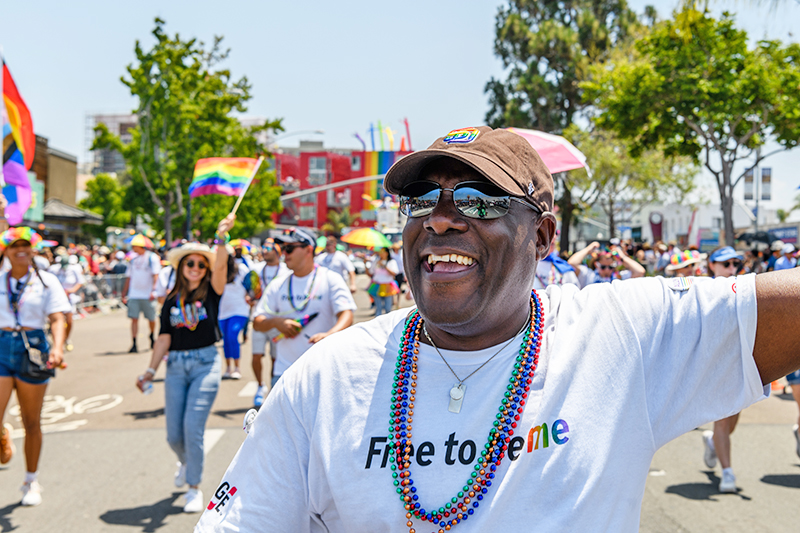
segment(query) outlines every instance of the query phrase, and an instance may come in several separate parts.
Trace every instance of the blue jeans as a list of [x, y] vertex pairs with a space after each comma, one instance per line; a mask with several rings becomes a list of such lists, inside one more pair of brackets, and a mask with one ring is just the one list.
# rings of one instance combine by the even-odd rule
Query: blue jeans
[[225, 358], [238, 360], [240, 356], [239, 332], [248, 324], [248, 317], [234, 316], [219, 321], [221, 331], [223, 338], [223, 349]]
[[[21, 334], [16, 331], [8, 331], [0, 330], [0, 377], [11, 377], [30, 384], [44, 384], [48, 383], [49, 379], [39, 380], [28, 378], [24, 378], [19, 375], [23, 357], [27, 357], [27, 352]], [[43, 330], [30, 330], [25, 332], [31, 347], [37, 348], [43, 352], [45, 359], [50, 350], [49, 344], [46, 336]]]
[[220, 361], [216, 347], [212, 345], [200, 349], [169, 352], [165, 385], [165, 408], [168, 443], [178, 457], [179, 461], [186, 465], [186, 480], [189, 485], [196, 486], [201, 482], [204, 458], [203, 440], [206, 422], [218, 390], [221, 378]]
[[384, 313], [388, 313], [392, 311], [393, 303], [393, 296], [374, 296], [375, 306], [375, 316], [382, 315], [382, 309]]

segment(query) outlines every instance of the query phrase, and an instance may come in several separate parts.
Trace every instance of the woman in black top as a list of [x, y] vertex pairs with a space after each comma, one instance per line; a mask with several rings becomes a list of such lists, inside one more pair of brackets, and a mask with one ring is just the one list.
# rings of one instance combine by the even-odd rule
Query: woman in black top
[[204, 244], [188, 243], [171, 251], [168, 257], [177, 274], [175, 286], [169, 294], [162, 308], [160, 333], [154, 347], [150, 367], [138, 378], [137, 385], [143, 392], [150, 390], [152, 380], [163, 357], [168, 351], [167, 372], [165, 380], [165, 408], [168, 442], [178, 458], [178, 470], [175, 475], [175, 486], [180, 487], [188, 483], [190, 488], [185, 495], [184, 512], [191, 513], [201, 512], [204, 508], [204, 498], [198, 487], [201, 480], [204, 456], [203, 442], [205, 425], [221, 380], [220, 361], [215, 343], [221, 338], [218, 321], [219, 302], [226, 284], [226, 268], [228, 255], [224, 242], [228, 232], [233, 226], [235, 217], [230, 215], [218, 224], [216, 253]]

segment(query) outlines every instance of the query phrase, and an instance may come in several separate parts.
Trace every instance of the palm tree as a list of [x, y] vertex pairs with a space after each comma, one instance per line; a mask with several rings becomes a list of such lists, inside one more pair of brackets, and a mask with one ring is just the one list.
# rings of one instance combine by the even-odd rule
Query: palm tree
[[328, 220], [321, 228], [324, 232], [333, 234], [338, 237], [340, 236], [343, 229], [352, 225], [356, 218], [350, 212], [350, 208], [346, 207], [339, 212], [334, 210], [329, 211], [327, 218]]

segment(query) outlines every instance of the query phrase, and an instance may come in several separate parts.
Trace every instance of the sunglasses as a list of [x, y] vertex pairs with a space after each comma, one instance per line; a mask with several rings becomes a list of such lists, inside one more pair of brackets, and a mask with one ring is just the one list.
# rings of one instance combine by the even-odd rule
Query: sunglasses
[[196, 262], [193, 260], [189, 260], [186, 262], [186, 266], [191, 269], [196, 267], [201, 270], [206, 270], [209, 266], [205, 263], [200, 261]]
[[436, 182], [428, 181], [416, 181], [405, 186], [400, 193], [400, 209], [402, 213], [411, 218], [422, 217], [431, 214], [440, 200], [442, 191], [451, 191], [456, 209], [461, 215], [471, 218], [485, 220], [495, 219], [506, 215], [510, 208], [511, 201], [517, 201], [541, 214], [542, 212], [539, 208], [519, 198], [513, 197], [498, 187], [490, 183], [475, 181], [468, 181], [457, 184], [454, 188], [444, 188]]
[[601, 270], [610, 270], [614, 268], [613, 265], [606, 265], [600, 264], [596, 266]]
[[295, 243], [293, 244], [288, 244], [284, 245], [284, 253], [286, 254], [290, 254], [297, 248], [303, 248], [309, 245], [302, 243]]
[[721, 265], [725, 268], [730, 268], [728, 267], [733, 266], [737, 268], [737, 269], [741, 267], [742, 264], [741, 261], [735, 260], [731, 261], [727, 261], [719, 263]]

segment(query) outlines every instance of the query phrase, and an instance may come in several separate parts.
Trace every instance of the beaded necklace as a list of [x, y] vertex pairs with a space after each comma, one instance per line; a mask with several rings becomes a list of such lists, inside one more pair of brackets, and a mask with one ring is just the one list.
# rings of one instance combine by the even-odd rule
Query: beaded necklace
[[290, 275], [288, 282], [288, 297], [291, 305], [294, 311], [303, 311], [308, 305], [311, 300], [314, 293], [315, 285], [315, 281], [318, 269], [317, 265], [314, 265], [313, 270], [313, 275], [310, 283], [310, 287], [309, 292], [301, 303], [300, 307], [295, 306], [293, 298], [292, 285], [294, 273]]
[[392, 451], [389, 459], [397, 493], [405, 508], [409, 533], [416, 533], [412, 518], [430, 522], [438, 528], [437, 533], [443, 533], [472, 516], [492, 485], [496, 470], [505, 456], [512, 434], [522, 416], [540, 353], [544, 315], [540, 299], [534, 289], [531, 293], [531, 317], [505, 393], [487, 440], [485, 447], [475, 465], [470, 477], [460, 491], [441, 507], [428, 510], [421, 507], [416, 487], [410, 476], [411, 433], [418, 371], [419, 337], [423, 321], [418, 310], [408, 317], [402, 344], [399, 349], [392, 390], [389, 441]]
[[178, 301], [179, 315], [183, 325], [191, 331], [195, 330], [199, 324], [200, 320], [200, 315], [199, 310], [202, 305], [203, 304], [199, 301], [194, 302], [195, 305], [190, 305], [187, 307], [185, 303], [185, 299], [182, 294], [178, 294]]

